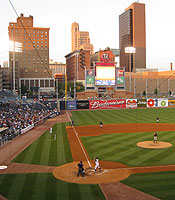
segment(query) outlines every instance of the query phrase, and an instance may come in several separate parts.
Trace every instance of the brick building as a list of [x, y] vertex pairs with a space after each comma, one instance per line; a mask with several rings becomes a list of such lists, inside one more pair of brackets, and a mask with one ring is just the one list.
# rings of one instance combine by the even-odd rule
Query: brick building
[[82, 50], [77, 50], [72, 52], [69, 54], [65, 56], [66, 60], [66, 65], [67, 77], [67, 81], [74, 81], [74, 78], [76, 81], [83, 82], [84, 84], [85, 80], [85, 67], [89, 67], [90, 65], [90, 51], [86, 51], [81, 49]]
[[19, 89], [19, 79], [22, 78], [27, 78], [25, 79], [32, 78], [46, 78], [50, 77], [51, 79], [51, 71], [49, 68], [49, 28], [45, 28], [35, 27], [33, 25], [33, 16], [26, 17], [22, 14], [17, 18], [17, 22], [10, 22], [8, 28], [9, 40], [13, 41], [13, 43], [16, 42], [21, 43], [21, 52], [14, 52], [13, 47], [12, 49], [9, 53], [9, 64], [11, 75], [11, 83], [13, 83], [13, 60], [15, 64], [15, 75], [16, 89]]

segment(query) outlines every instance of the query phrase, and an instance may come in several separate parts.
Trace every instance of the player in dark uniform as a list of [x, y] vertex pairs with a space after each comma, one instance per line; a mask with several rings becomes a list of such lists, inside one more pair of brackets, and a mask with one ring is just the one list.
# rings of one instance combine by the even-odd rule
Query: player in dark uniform
[[157, 132], [155, 132], [154, 135], [154, 144], [156, 142], [157, 144]]
[[103, 122], [100, 122], [100, 127], [103, 128]]
[[157, 123], [159, 123], [159, 117], [156, 118]]
[[83, 178], [84, 176], [85, 171], [84, 170], [82, 161], [80, 161], [77, 166], [78, 166], [78, 172], [77, 176], [79, 176], [81, 174]]

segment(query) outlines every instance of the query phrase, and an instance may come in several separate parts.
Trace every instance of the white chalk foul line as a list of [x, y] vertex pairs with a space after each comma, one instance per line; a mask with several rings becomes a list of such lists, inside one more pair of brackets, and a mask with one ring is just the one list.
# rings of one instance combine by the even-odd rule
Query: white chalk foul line
[[102, 172], [95, 175], [101, 175], [109, 171], [107, 170], [105, 170]]
[[[83, 152], [90, 167], [91, 167], [90, 161], [89, 160], [83, 147], [79, 138], [78, 133], [77, 133], [75, 128], [73, 124], [72, 126], [75, 133], [79, 143]], [[70, 116], [68, 114], [66, 110], [66, 113], [71, 123], [71, 121]]]

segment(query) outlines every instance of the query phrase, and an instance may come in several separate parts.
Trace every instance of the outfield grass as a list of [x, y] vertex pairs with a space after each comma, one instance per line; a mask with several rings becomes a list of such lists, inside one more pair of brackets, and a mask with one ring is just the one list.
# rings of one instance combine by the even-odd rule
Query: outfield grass
[[171, 131], [167, 132], [159, 132], [159, 140], [168, 142], [173, 144], [173, 147], [161, 149], [149, 149], [138, 147], [135, 143], [142, 141], [152, 141], [153, 137], [152, 133], [147, 132], [141, 133], [130, 133], [110, 134], [106, 134], [97, 136], [85, 137], [80, 137], [91, 159], [97, 156], [102, 160], [112, 161], [119, 162], [131, 167], [134, 166], [145, 166], [162, 165], [175, 164], [175, 149], [174, 144], [175, 138], [175, 133]]
[[127, 179], [120, 181], [123, 183], [139, 190], [146, 193], [161, 199], [164, 200], [174, 200], [175, 198], [175, 192], [174, 188], [175, 182], [175, 173], [174, 171], [171, 171], [167, 172], [161, 172], [149, 173], [137, 174], [133, 174], [129, 177]]
[[110, 124], [131, 123], [156, 123], [156, 119], [158, 116], [160, 120], [159, 123], [175, 123], [175, 108], [149, 108], [147, 109], [130, 109], [132, 110], [127, 109], [107, 110], [92, 110], [78, 111], [74, 111], [73, 110], [71, 119], [74, 121], [76, 126], [93, 125], [97, 125], [101, 121], [105, 124]]
[[[83, 185], [68, 183], [58, 180], [49, 173], [44, 174], [16, 174], [0, 175], [0, 194], [11, 200], [28, 199], [32, 200], [39, 199], [43, 200], [68, 199], [74, 200], [81, 199], [94, 199], [100, 200], [105, 198], [98, 185]], [[129, 166], [140, 166], [170, 164], [175, 164], [174, 146], [166, 149], [144, 149], [136, 146], [137, 141], [152, 140], [152, 133], [124, 133], [122, 134], [108, 134], [99, 136], [87, 137], [81, 137], [82, 140], [90, 157], [93, 158], [98, 155], [101, 160], [106, 160], [124, 163]], [[49, 135], [49, 131], [46, 132], [12, 161], [15, 162], [55, 166], [59, 166], [73, 161], [65, 127], [67, 123], [60, 123], [53, 126], [53, 135]], [[156, 123], [156, 117], [160, 117], [160, 123], [175, 123], [175, 108], [154, 108], [150, 109], [135, 109], [129, 110], [125, 109], [121, 110], [92, 110], [73, 112], [71, 118], [75, 123], [75, 125], [97, 125], [101, 120], [105, 124], [134, 123]], [[170, 131], [168, 132], [159, 132], [159, 140], [169, 142], [173, 144], [175, 140], [175, 134]], [[166, 198], [175, 196], [170, 186], [164, 193], [166, 193]], [[171, 181], [171, 175], [174, 177], [174, 173], [169, 175], [167, 171], [169, 182], [170, 185]], [[163, 193], [160, 188], [161, 199], [164, 199]], [[157, 184], [165, 182], [163, 177]], [[152, 190], [155, 191], [158, 186], [152, 186]], [[132, 175], [131, 177], [133, 182], [137, 179]], [[157, 179], [164, 176], [155, 176], [155, 179]], [[150, 195], [151, 187], [147, 190]], [[56, 134], [56, 140], [54, 140], [54, 134]], [[140, 181], [142, 177], [137, 176]], [[156, 173], [152, 173], [154, 178]], [[151, 172], [149, 176], [151, 181]], [[145, 178], [148, 174], [144, 174]], [[127, 181], [131, 179], [126, 179]]]

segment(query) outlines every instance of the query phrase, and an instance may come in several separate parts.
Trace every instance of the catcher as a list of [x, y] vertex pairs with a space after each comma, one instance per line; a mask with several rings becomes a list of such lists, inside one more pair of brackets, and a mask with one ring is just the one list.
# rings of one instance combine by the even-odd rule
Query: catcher
[[84, 177], [85, 171], [83, 167], [83, 165], [82, 161], [80, 161], [77, 166], [78, 166], [78, 172], [77, 176], [82, 175], [82, 177]]

